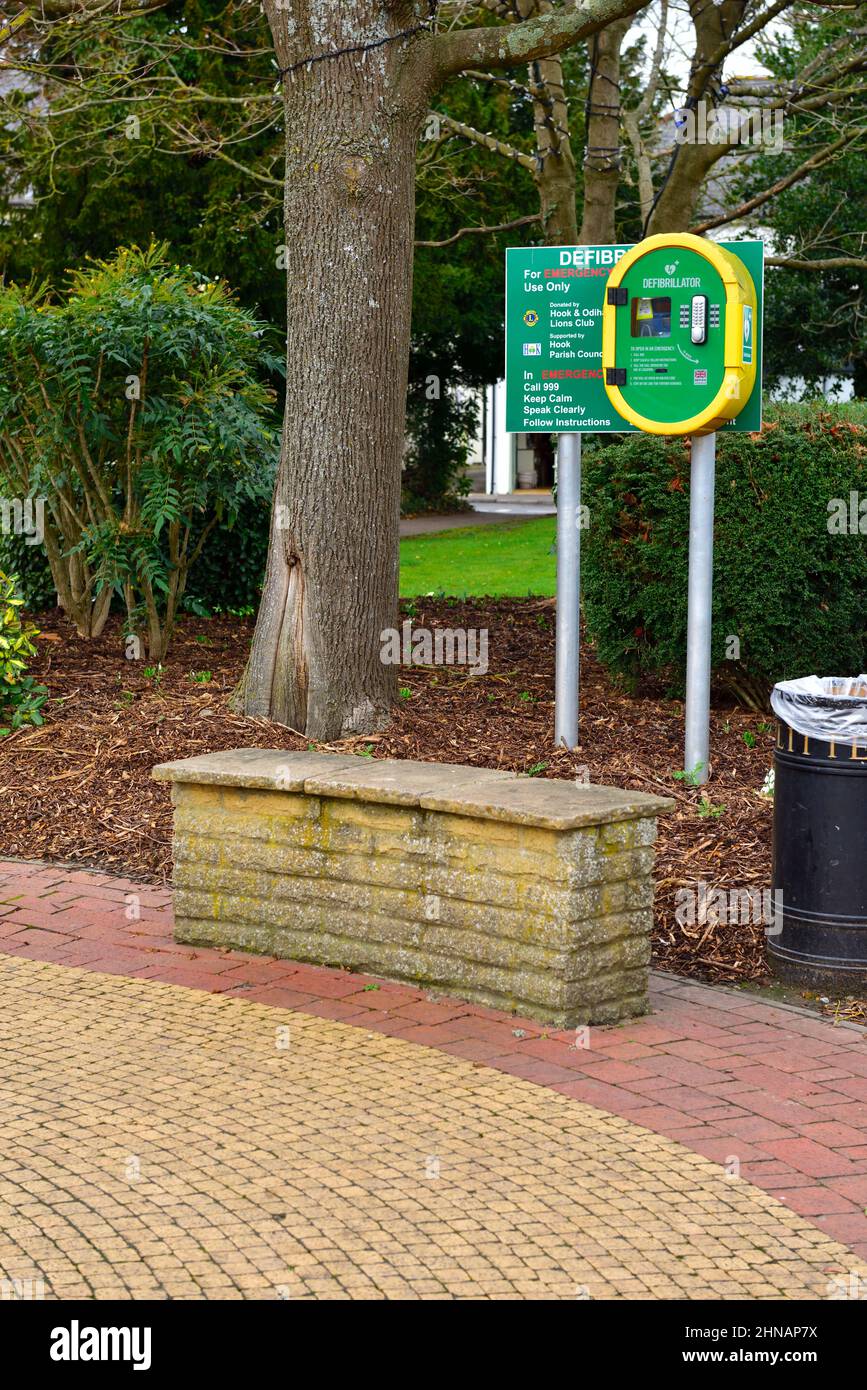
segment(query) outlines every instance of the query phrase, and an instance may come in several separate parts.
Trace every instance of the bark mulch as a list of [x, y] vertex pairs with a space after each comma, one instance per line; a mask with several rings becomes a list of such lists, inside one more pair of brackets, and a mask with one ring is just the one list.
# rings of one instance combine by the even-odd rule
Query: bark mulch
[[[330, 751], [464, 763], [556, 778], [583, 777], [588, 770], [590, 781], [668, 795], [676, 801], [675, 811], [659, 820], [655, 956], [658, 966], [715, 981], [760, 980], [766, 976], [762, 925], [691, 925], [675, 920], [676, 890], [704, 882], [714, 889], [760, 890], [770, 888], [771, 804], [759, 794], [773, 751], [771, 721], [721, 701], [712, 711], [712, 780], [705, 791], [673, 777], [682, 759], [683, 706], [657, 689], [631, 696], [617, 689], [586, 646], [582, 651], [582, 745], [574, 753], [553, 747], [554, 600], [482, 600], [466, 602], [426, 599], [404, 607], [415, 627], [489, 629], [489, 671], [470, 677], [464, 667], [404, 668], [400, 674], [401, 695], [388, 733], [319, 746]], [[304, 749], [310, 741], [284, 728], [230, 714], [227, 702], [245, 662], [253, 624], [237, 619], [184, 618], [162, 672], [125, 659], [120, 625], [113, 621], [98, 642], [78, 640], [60, 614], [37, 617], [42, 633], [32, 671], [50, 690], [45, 727], [18, 731], [0, 742], [0, 854], [102, 867], [159, 883], [171, 874], [171, 812], [168, 786], [150, 781], [151, 767], [160, 762], [243, 745]]]

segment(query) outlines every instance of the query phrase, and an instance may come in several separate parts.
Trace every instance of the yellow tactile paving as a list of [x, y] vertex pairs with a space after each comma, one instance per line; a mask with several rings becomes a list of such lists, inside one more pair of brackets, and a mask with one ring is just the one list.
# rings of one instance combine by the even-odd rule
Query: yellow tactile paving
[[671, 1141], [550, 1091], [427, 1048], [323, 1019], [177, 987], [0, 956], [0, 1275], [7, 1280], [42, 1279], [46, 1297], [553, 1297], [822, 1298], [835, 1274], [858, 1267], [855, 1258], [780, 1203]]

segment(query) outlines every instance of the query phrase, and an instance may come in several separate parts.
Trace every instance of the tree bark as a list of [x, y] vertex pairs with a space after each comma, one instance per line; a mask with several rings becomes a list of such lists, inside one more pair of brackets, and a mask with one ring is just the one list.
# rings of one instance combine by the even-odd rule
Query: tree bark
[[99, 637], [104, 629], [109, 616], [112, 594], [111, 588], [105, 588], [94, 598], [94, 579], [81, 554], [66, 552], [81, 536], [68, 537], [62, 528], [56, 528], [54, 523], [45, 519], [43, 539], [46, 555], [60, 606], [75, 628], [78, 636], [88, 640]]
[[542, 162], [536, 181], [539, 194], [541, 219], [545, 242], [549, 245], [574, 245], [578, 239], [576, 203], [576, 168], [570, 140], [568, 106], [563, 83], [562, 62], [558, 56], [547, 60], [539, 60], [532, 65], [531, 71], [550, 96], [544, 106], [536, 100], [539, 157]]
[[[534, 176], [539, 195], [541, 220], [544, 239], [547, 245], [574, 245], [578, 238], [576, 203], [576, 169], [569, 128], [569, 109], [565, 91], [561, 55], [554, 54], [547, 58], [536, 59], [529, 66], [529, 77], [534, 96], [533, 106], [537, 153], [537, 169]], [[524, 19], [552, 12], [551, 0], [516, 0], [516, 12]]]
[[711, 170], [727, 150], [723, 145], [685, 144], [678, 146], [670, 168], [670, 177], [662, 185], [647, 225], [647, 235], [684, 231], [689, 229], [695, 215], [699, 198]]
[[[396, 694], [396, 669], [380, 662], [380, 632], [396, 624], [398, 597], [398, 521], [410, 326], [416, 145], [431, 93], [416, 66], [408, 82], [410, 40], [328, 60], [286, 75], [283, 85], [287, 139], [285, 221], [288, 338], [285, 422], [264, 590], [248, 669], [242, 687], [244, 712], [271, 718], [323, 741], [383, 727]], [[378, 0], [309, 4], [307, 20], [290, 35], [287, 11], [265, 0], [281, 68], [308, 54], [374, 41], [418, 21], [410, 5], [390, 7]]]
[[588, 97], [588, 117], [586, 125], [586, 150], [584, 164], [584, 203], [580, 239], [581, 244], [607, 244], [615, 241], [615, 208], [621, 168], [620, 141], [620, 49], [631, 22], [629, 18], [614, 22], [594, 36], [589, 45], [592, 63]]

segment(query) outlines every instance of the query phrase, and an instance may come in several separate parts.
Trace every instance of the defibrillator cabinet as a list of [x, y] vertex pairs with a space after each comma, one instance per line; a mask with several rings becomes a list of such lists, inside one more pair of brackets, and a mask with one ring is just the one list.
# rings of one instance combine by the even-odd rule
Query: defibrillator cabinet
[[609, 274], [603, 306], [603, 381], [611, 404], [621, 417], [643, 431], [658, 434], [708, 434], [739, 414], [751, 395], [756, 380], [756, 289], [749, 272], [736, 254], [691, 233], [650, 236], [625, 253]]

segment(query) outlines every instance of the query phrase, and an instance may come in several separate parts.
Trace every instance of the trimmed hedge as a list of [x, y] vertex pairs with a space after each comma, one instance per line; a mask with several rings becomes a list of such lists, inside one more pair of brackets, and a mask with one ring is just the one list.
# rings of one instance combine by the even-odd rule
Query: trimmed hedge
[[234, 526], [224, 522], [217, 525], [209, 537], [188, 581], [181, 608], [207, 617], [219, 611], [255, 615], [260, 601], [268, 548], [271, 501], [269, 497], [262, 500], [242, 502]]
[[41, 612], [56, 607], [57, 601], [55, 586], [44, 547], [40, 544], [28, 544], [25, 536], [12, 533], [6, 534], [0, 533], [0, 571], [15, 575], [18, 590], [24, 601], [27, 611], [32, 613]]
[[[867, 411], [858, 403], [846, 406], [775, 406], [761, 434], [719, 434], [717, 452], [712, 664], [723, 685], [747, 703], [761, 705], [774, 681], [809, 674], [857, 673], [867, 668]], [[585, 453], [584, 498], [591, 520], [582, 542], [582, 589], [587, 627], [603, 663], [632, 687], [646, 673], [666, 676], [674, 693], [682, 693], [686, 654], [689, 491], [689, 440], [633, 435], [593, 439]], [[829, 506], [834, 498], [848, 502], [853, 491], [865, 502], [862, 531], [837, 533]], [[740, 640], [740, 660], [732, 658], [732, 636]]]

